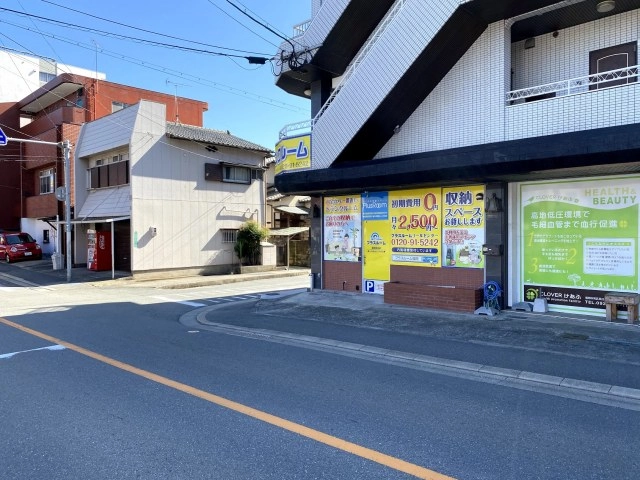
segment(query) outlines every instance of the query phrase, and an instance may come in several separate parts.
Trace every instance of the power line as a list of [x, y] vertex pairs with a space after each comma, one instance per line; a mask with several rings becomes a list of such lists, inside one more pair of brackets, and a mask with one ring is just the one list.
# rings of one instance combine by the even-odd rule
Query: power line
[[[178, 78], [187, 79], [195, 83], [219, 90], [227, 93], [256, 101], [278, 108], [294, 112], [305, 112], [306, 109], [280, 101], [224, 84], [159, 65], [143, 60], [138, 59], [104, 49], [99, 50], [104, 55], [143, 67], [151, 70], [173, 75]], [[89, 45], [46, 32], [38, 31], [40, 35], [45, 36], [91, 51], [95, 50], [94, 46]], [[9, 25], [29, 31], [34, 31], [29, 27], [20, 25], [5, 21], [0, 18], [0, 23], [5, 23]], [[23, 49], [29, 51], [25, 47], [11, 39], [4, 34], [0, 32], [1, 35], [17, 44]]]
[[306, 49], [301, 52], [296, 53], [296, 48], [290, 39], [276, 31], [271, 27], [265, 23], [255, 18], [230, 0], [226, 0], [230, 5], [259, 25], [266, 29], [270, 32], [287, 42], [291, 47], [292, 51], [289, 57], [285, 58], [284, 50], [281, 51], [281, 56], [280, 60], [284, 63], [286, 61], [292, 71], [299, 71], [308, 61], [307, 57], [308, 51]]
[[171, 35], [157, 32], [141, 28], [98, 16], [62, 5], [56, 3], [48, 0], [40, 0], [45, 3], [46, 3], [87, 16], [120, 26], [155, 35], [200, 45], [215, 48], [243, 53], [247, 53], [266, 56], [267, 54], [258, 53], [250, 51], [220, 46], [201, 42]]
[[212, 0], [208, 0], [209, 3], [231, 19], [232, 20], [261, 39], [278, 49], [278, 46], [265, 38], [253, 30], [251, 29], [235, 18], [219, 6], [215, 4]]
[[10, 12], [20, 16], [24, 16], [37, 19], [44, 22], [67, 28], [72, 28], [81, 31], [93, 33], [116, 39], [129, 40], [139, 43], [190, 52], [192, 53], [205, 54], [224, 57], [241, 58], [247, 59], [251, 63], [260, 60], [264, 60], [263, 64], [270, 59], [266, 56], [250, 56], [220, 52], [166, 43], [147, 39], [109, 32], [102, 30], [53, 19], [32, 14], [25, 13], [10, 9], [0, 7], [0, 11]]

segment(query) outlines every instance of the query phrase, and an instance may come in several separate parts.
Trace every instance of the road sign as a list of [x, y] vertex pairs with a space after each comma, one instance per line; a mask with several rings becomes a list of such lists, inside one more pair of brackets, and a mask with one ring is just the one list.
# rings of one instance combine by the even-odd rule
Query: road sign
[[7, 138], [4, 132], [0, 128], [0, 146], [4, 146], [7, 145]]

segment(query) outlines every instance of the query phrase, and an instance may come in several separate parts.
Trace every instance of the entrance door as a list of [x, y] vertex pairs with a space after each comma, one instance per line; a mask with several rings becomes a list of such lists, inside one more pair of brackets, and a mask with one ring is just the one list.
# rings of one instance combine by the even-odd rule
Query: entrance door
[[[607, 48], [590, 52], [589, 56], [590, 64], [590, 75], [633, 66], [637, 64], [637, 42], [631, 42], [629, 43]], [[635, 82], [637, 77], [630, 77], [624, 72], [615, 75], [616, 78], [608, 81], [604, 81], [597, 84], [590, 85], [589, 89], [592, 90], [626, 84]]]
[[131, 271], [131, 245], [130, 220], [125, 220], [123, 221], [114, 222], [114, 266], [116, 270], [123, 271]]

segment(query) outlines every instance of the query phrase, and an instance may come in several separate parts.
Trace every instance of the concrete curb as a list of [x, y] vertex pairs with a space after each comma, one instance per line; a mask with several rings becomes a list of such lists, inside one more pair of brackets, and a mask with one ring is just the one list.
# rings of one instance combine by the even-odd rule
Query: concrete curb
[[534, 390], [561, 396], [580, 399], [587, 393], [591, 401], [599, 400], [629, 409], [640, 410], [640, 389], [631, 388], [517, 370], [423, 355], [316, 337], [272, 330], [242, 327], [215, 322], [207, 321], [207, 314], [220, 307], [216, 305], [195, 310], [182, 316], [180, 322], [184, 325], [203, 325], [220, 333], [327, 351], [354, 357], [379, 361], [384, 358], [385, 363], [407, 366], [440, 373], [451, 374], [464, 378], [488, 381], [498, 384]]

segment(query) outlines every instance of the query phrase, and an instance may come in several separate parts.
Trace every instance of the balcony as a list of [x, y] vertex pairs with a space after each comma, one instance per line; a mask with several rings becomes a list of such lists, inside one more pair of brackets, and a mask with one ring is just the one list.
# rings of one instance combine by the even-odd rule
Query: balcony
[[304, 34], [311, 23], [311, 19], [308, 20], [302, 23], [293, 26], [293, 38], [297, 38], [303, 35], [305, 35]]
[[609, 88], [632, 83], [637, 81], [639, 66], [635, 65], [624, 68], [602, 72], [595, 74], [535, 86], [511, 91], [506, 93], [506, 105], [512, 105], [519, 104], [538, 100], [579, 94], [598, 89]]

